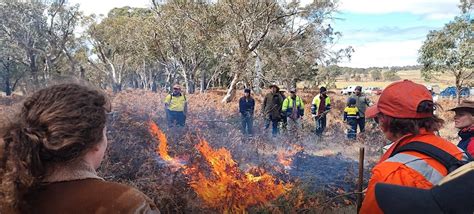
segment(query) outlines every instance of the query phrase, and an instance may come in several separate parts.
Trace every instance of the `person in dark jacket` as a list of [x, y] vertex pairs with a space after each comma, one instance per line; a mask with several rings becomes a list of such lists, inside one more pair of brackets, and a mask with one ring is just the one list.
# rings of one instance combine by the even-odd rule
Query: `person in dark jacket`
[[239, 112], [241, 113], [242, 127], [242, 133], [245, 134], [249, 134], [249, 135], [253, 133], [252, 128], [253, 130], [253, 119], [255, 103], [254, 99], [251, 96], [251, 90], [249, 89], [245, 89], [244, 92], [244, 96], [240, 98], [239, 103]]
[[276, 136], [279, 132], [278, 124], [281, 119], [281, 115], [282, 113], [281, 109], [283, 101], [283, 98], [279, 92], [279, 87], [274, 84], [270, 86], [272, 91], [265, 96], [262, 107], [262, 111], [264, 116], [266, 120], [265, 127], [267, 130], [272, 122], [272, 132], [273, 136]]
[[365, 130], [365, 122], [366, 124], [365, 115], [366, 108], [370, 106], [371, 102], [369, 98], [364, 94], [362, 92], [362, 86], [357, 86], [353, 95], [351, 95], [349, 99], [352, 98], [356, 100], [356, 104], [355, 105], [358, 109], [359, 113], [359, 117], [356, 121], [356, 127], [355, 131], [357, 132], [357, 125], [359, 128], [359, 132], [364, 132]]
[[458, 143], [458, 147], [469, 153], [472, 157], [474, 154], [474, 101], [465, 100], [455, 108], [449, 110], [455, 112], [454, 120], [456, 129], [457, 128], [461, 130], [457, 133], [462, 140]]

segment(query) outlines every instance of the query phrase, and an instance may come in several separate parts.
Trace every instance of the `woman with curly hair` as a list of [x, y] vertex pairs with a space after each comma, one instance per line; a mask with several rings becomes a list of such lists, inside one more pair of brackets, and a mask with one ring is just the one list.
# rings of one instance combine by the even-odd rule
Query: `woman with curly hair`
[[97, 90], [78, 84], [60, 84], [40, 90], [24, 100], [21, 111], [13, 120], [0, 129], [0, 213], [112, 213], [160, 213], [151, 200], [138, 190], [121, 184], [105, 181], [97, 175], [96, 170], [102, 162], [107, 147], [106, 126], [106, 113], [110, 111], [110, 102], [104, 94]]

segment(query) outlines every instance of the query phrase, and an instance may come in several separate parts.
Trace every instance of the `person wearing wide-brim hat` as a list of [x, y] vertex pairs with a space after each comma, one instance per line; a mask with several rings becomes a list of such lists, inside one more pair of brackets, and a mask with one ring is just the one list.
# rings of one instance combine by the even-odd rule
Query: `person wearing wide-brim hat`
[[449, 110], [455, 112], [454, 120], [456, 129], [457, 128], [461, 130], [457, 133], [461, 139], [459, 143], [458, 142], [458, 147], [471, 154], [471, 156], [474, 155], [474, 101], [464, 100], [456, 107]]
[[272, 123], [272, 132], [273, 136], [277, 135], [279, 131], [278, 124], [281, 119], [281, 107], [283, 102], [283, 98], [279, 91], [280, 88], [275, 84], [271, 84], [270, 87], [272, 91], [265, 96], [262, 107], [263, 116], [265, 117], [265, 129], [269, 129], [270, 123]]

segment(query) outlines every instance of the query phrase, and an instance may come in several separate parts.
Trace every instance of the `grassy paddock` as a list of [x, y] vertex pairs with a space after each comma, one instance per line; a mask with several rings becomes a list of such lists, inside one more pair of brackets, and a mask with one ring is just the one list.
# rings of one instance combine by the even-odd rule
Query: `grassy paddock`
[[[454, 78], [452, 75], [446, 74], [439, 75], [438, 78], [433, 80], [429, 82], [425, 81], [421, 75], [421, 70], [407, 70], [405, 71], [400, 71], [396, 74], [402, 79], [408, 79], [422, 84], [437, 85], [439, 86], [441, 90], [449, 86], [454, 85]], [[344, 79], [338, 78], [336, 85], [338, 89], [346, 87], [350, 85], [359, 85], [367, 87], [370, 86], [376, 87], [380, 87], [384, 88], [392, 82], [390, 81], [345, 81]]]

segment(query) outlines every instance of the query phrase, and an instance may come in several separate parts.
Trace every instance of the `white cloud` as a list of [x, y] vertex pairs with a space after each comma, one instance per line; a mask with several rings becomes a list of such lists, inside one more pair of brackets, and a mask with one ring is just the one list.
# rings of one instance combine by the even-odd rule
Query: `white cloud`
[[[341, 66], [356, 67], [364, 68], [371, 67], [396, 66], [413, 65], [417, 64], [416, 60], [418, 56], [418, 50], [421, 46], [423, 42], [422, 40], [409, 40], [405, 41], [376, 42], [372, 42], [358, 45], [352, 45], [355, 51], [350, 62], [346, 62], [340, 63]], [[342, 48], [342, 45], [338, 45], [337, 48]]]
[[150, 7], [151, 5], [151, 0], [97, 0], [69, 0], [68, 3], [72, 5], [78, 4], [80, 5], [80, 9], [86, 13], [87, 14], [100, 14], [107, 15], [108, 12], [112, 9], [118, 7], [130, 6], [131, 7]]
[[339, 9], [346, 12], [375, 14], [379, 14], [399, 12], [405, 12], [415, 14], [455, 14], [459, 12], [458, 5], [459, 1], [453, 0], [341, 0]]

